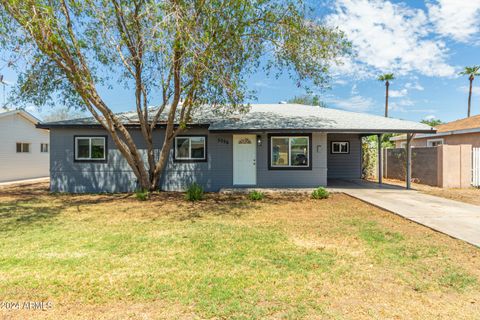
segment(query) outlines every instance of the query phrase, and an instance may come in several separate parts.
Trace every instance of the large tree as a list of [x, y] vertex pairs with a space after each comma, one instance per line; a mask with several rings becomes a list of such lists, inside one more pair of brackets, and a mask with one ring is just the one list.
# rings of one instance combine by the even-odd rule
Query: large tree
[[385, 117], [388, 117], [388, 109], [389, 91], [390, 81], [394, 80], [395, 78], [393, 73], [385, 73], [387, 74], [382, 74], [376, 79], [385, 83], [386, 90], [385, 97]]
[[472, 93], [473, 81], [475, 77], [476, 76], [480, 75], [480, 66], [474, 66], [470, 67], [465, 67], [463, 71], [459, 73], [461, 74], [459, 75], [464, 75], [468, 76], [469, 82], [469, 90], [468, 105], [468, 109], [467, 116], [470, 117], [471, 115], [471, 101]]
[[[215, 109], [228, 107], [231, 111], [241, 108], [251, 95], [246, 86], [246, 77], [261, 66], [274, 73], [287, 72], [299, 86], [310, 85], [322, 87], [327, 83], [330, 65], [349, 52], [349, 44], [342, 33], [335, 28], [328, 27], [317, 20], [308, 18], [308, 13], [301, 1], [293, 0], [76, 0], [0, 0], [0, 40], [3, 56], [9, 59], [9, 64], [15, 66], [19, 75], [16, 90], [17, 102], [26, 101], [42, 105], [61, 101], [70, 107], [77, 106], [87, 109], [108, 132], [138, 179], [139, 187], [151, 190], [156, 189], [169, 154], [174, 137], [187, 128], [199, 105], [209, 105]], [[98, 87], [113, 87], [119, 83], [132, 93], [142, 135], [146, 145], [145, 158], [121, 119], [113, 113]], [[153, 131], [161, 125], [165, 132], [163, 145], [157, 158], [153, 145]]]

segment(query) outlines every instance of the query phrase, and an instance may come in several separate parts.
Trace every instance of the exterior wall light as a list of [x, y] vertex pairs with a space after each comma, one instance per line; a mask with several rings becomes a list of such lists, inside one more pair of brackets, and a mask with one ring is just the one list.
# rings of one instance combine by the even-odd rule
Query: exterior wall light
[[262, 142], [261, 135], [258, 135], [256, 136], [257, 140], [257, 144], [258, 146], [262, 146]]

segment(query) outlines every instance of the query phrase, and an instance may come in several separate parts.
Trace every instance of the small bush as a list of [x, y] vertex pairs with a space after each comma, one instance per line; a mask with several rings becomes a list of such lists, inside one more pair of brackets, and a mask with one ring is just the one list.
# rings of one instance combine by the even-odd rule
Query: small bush
[[147, 189], [139, 189], [135, 191], [135, 196], [138, 200], [143, 201], [145, 201], [149, 199], [150, 193]]
[[192, 183], [188, 188], [185, 195], [185, 199], [189, 201], [197, 201], [202, 200], [204, 195], [204, 191], [202, 187], [198, 184], [196, 183]]
[[258, 201], [263, 199], [265, 196], [263, 192], [255, 190], [249, 192], [248, 196], [250, 200], [254, 201]]
[[329, 193], [326, 189], [322, 187], [319, 187], [313, 191], [312, 194], [312, 198], [315, 199], [326, 199], [329, 197]]

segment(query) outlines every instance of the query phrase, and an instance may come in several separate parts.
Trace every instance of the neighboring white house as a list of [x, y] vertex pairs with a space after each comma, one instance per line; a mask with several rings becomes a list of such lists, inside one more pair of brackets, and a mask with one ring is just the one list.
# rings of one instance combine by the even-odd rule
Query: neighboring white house
[[39, 120], [24, 110], [13, 110], [0, 113], [0, 182], [43, 177], [49, 177], [49, 131], [44, 129], [39, 129], [35, 127]]

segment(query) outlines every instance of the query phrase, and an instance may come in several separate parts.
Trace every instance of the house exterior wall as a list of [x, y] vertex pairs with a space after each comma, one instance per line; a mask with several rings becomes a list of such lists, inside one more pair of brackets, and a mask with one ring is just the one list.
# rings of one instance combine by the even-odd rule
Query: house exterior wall
[[[136, 178], [128, 164], [120, 153], [110, 137], [108, 137], [107, 146], [108, 151], [106, 163], [84, 162], [74, 162], [74, 136], [79, 135], [93, 136], [98, 135], [107, 135], [103, 129], [69, 129], [51, 128], [51, 190], [58, 192], [131, 192], [138, 188]], [[233, 133], [212, 133], [205, 129], [190, 129], [184, 135], [207, 135], [207, 162], [174, 162], [172, 149], [159, 187], [164, 190], [181, 191], [188, 187], [191, 183], [196, 182], [202, 185], [206, 191], [217, 191], [222, 188], [233, 187]], [[327, 133], [312, 133], [312, 170], [268, 170], [268, 133], [274, 132], [257, 133], [261, 138], [262, 144], [257, 147], [257, 158], [256, 162], [257, 176], [257, 187], [315, 187], [327, 184]], [[163, 142], [164, 134], [163, 130], [156, 130], [153, 138], [157, 159]], [[135, 142], [145, 155], [145, 146], [140, 130], [131, 130], [132, 136]]]
[[[328, 179], [357, 179], [361, 178], [362, 174], [361, 170], [362, 166], [362, 148], [361, 139], [358, 134], [328, 134], [327, 152], [328, 174]], [[335, 141], [339, 142], [348, 141], [350, 146], [349, 154], [332, 154], [331, 149], [331, 143]]]
[[[49, 176], [49, 153], [40, 153], [40, 143], [49, 143], [49, 130], [37, 129], [33, 123], [19, 114], [11, 114], [11, 115], [0, 118], [0, 135], [1, 139], [0, 148], [0, 182], [43, 177]], [[16, 153], [16, 142], [30, 143], [30, 151], [27, 153]]]
[[[427, 147], [427, 141], [433, 139], [443, 139], [443, 143], [447, 145], [455, 145], [468, 144], [472, 145], [472, 147], [476, 148], [480, 148], [480, 133], [467, 133], [465, 134], [457, 134], [442, 136], [434, 137], [436, 136], [425, 138], [417, 138], [413, 139], [412, 144], [413, 147]], [[401, 143], [407, 140], [403, 140], [401, 141], [395, 141], [395, 148], [401, 148]]]

